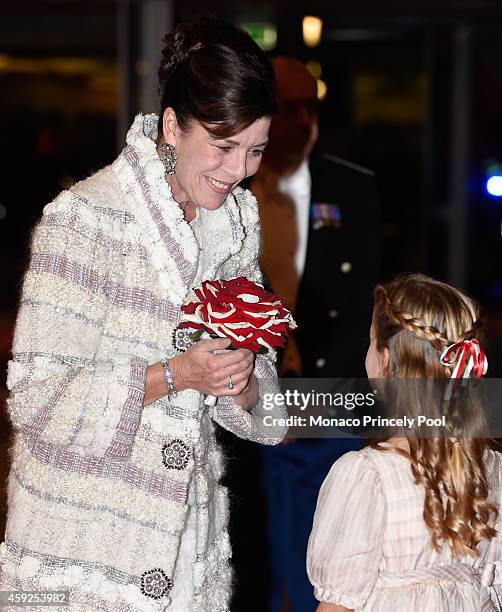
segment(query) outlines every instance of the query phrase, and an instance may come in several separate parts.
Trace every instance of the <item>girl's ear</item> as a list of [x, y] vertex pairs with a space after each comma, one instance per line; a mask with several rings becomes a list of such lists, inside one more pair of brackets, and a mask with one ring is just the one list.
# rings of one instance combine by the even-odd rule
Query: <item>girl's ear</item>
[[165, 142], [172, 145], [176, 147], [178, 137], [179, 129], [176, 114], [172, 107], [168, 107], [163, 111], [162, 131], [162, 135]]
[[385, 377], [388, 373], [389, 366], [390, 360], [390, 353], [388, 348], [384, 347], [381, 353], [381, 366], [382, 370], [381, 371], [382, 377]]

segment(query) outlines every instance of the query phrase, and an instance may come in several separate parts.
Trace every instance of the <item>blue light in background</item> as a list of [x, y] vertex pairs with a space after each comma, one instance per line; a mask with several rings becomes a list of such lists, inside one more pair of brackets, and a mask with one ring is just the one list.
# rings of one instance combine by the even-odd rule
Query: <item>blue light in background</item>
[[489, 195], [496, 197], [502, 197], [502, 175], [495, 175], [489, 177], [486, 182], [486, 189]]

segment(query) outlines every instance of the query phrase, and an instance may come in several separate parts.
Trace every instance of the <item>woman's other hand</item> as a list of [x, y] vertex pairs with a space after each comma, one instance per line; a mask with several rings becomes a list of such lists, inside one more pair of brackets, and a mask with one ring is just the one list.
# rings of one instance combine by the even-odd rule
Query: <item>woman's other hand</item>
[[252, 409], [258, 402], [260, 398], [259, 391], [259, 384], [254, 374], [252, 374], [247, 385], [240, 394], [234, 397], [235, 402], [242, 408], [248, 411]]

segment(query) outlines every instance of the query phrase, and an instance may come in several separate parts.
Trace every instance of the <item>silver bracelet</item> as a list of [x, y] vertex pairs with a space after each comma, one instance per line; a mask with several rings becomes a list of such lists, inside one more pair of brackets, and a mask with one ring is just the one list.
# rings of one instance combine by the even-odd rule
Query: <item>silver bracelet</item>
[[164, 379], [166, 384], [167, 390], [167, 395], [168, 399], [175, 398], [177, 395], [177, 391], [174, 384], [174, 377], [171, 369], [169, 365], [169, 358], [163, 358], [160, 363], [161, 363], [163, 370]]

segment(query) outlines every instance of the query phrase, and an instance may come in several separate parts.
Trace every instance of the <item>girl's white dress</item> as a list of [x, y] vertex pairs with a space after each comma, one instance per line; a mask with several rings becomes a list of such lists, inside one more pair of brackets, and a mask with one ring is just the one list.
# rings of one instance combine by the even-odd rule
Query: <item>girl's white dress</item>
[[[409, 461], [385, 442], [386, 451], [368, 447], [360, 451], [347, 453], [335, 463], [321, 487], [308, 548], [307, 567], [310, 580], [314, 586], [317, 599], [363, 612], [483, 612], [502, 609], [502, 511], [497, 524], [498, 536], [480, 544], [478, 559], [469, 556], [454, 559], [448, 546], [443, 546], [438, 553], [431, 547], [429, 532], [422, 517], [425, 491], [423, 486], [415, 484]], [[491, 497], [498, 507], [502, 508], [501, 478], [502, 454], [490, 450], [485, 454]]]

